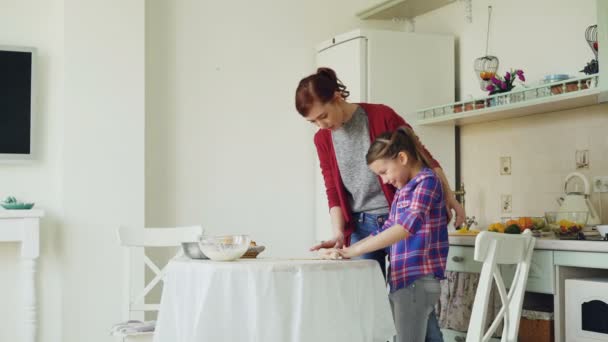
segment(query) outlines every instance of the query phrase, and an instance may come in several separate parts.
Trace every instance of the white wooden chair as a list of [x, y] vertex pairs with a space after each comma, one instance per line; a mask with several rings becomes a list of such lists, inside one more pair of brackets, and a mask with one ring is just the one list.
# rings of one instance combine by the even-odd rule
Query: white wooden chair
[[[203, 231], [201, 226], [187, 226], [189, 227], [165, 228], [141, 228], [137, 229], [122, 227], [118, 227], [118, 236], [121, 246], [125, 247], [125, 268], [123, 277], [125, 282], [124, 290], [125, 306], [123, 310], [123, 320], [144, 320], [144, 313], [150, 311], [158, 311], [159, 303], [150, 304], [145, 301], [146, 296], [162, 279], [165, 273], [164, 268], [159, 268], [145, 253], [145, 247], [180, 247], [182, 242], [196, 242]], [[132, 334], [117, 339], [122, 342], [148, 342], [153, 340], [153, 332]], [[156, 275], [149, 283], [145, 284], [145, 272], [146, 266]], [[178, 255], [183, 254], [182, 248], [178, 248]]]
[[[501, 322], [504, 322], [501, 341], [508, 342], [517, 342], [520, 319], [530, 264], [535, 242], [530, 231], [526, 230], [522, 235], [482, 232], [476, 237], [474, 257], [476, 261], [483, 262], [481, 273], [469, 324], [466, 340], [468, 342], [481, 342], [489, 341]], [[486, 322], [490, 293], [494, 279], [502, 302], [502, 306], [493, 322], [485, 333]], [[515, 275], [508, 293], [499, 269], [500, 264], [516, 265]]]

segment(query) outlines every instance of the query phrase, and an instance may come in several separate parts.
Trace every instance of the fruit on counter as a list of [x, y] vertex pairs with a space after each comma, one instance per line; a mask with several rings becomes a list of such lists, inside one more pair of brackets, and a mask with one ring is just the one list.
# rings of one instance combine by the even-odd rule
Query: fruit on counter
[[485, 81], [489, 81], [494, 75], [495, 77], [495, 73], [490, 71], [481, 71], [480, 74], [480, 78]]
[[474, 229], [470, 229], [466, 226], [464, 226], [455, 232], [458, 234], [477, 234], [481, 231]]
[[560, 229], [559, 233], [563, 235], [571, 235], [576, 234], [581, 231], [582, 231], [582, 226], [580, 225], [575, 225], [577, 224], [569, 226], [560, 225]]
[[545, 220], [541, 217], [535, 217], [531, 219], [532, 221], [532, 227], [530, 228], [537, 230], [542, 229], [546, 227]]
[[521, 234], [521, 230], [519, 226], [516, 224], [512, 224], [510, 225], [509, 225], [505, 228], [504, 233], [509, 234]]
[[513, 219], [510, 219], [506, 221], [505, 226], [507, 226], [507, 227], [511, 225], [518, 225], [519, 227], [519, 223], [518, 221]]
[[581, 226], [575, 222], [566, 219], [562, 219], [557, 222], [560, 227], [563, 226], [567, 228], [574, 226]]
[[493, 232], [504, 233], [505, 229], [505, 225], [499, 222], [497, 223], [493, 223], [489, 225], [487, 230], [491, 232]]
[[532, 228], [533, 224], [532, 219], [529, 217], [520, 217], [518, 220], [518, 224], [522, 231], [523, 230], [531, 228]]

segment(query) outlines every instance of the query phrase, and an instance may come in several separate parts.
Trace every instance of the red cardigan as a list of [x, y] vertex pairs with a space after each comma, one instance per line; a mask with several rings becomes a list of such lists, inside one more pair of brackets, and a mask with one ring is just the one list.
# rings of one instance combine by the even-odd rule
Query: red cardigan
[[[345, 237], [348, 244], [350, 236], [354, 228], [354, 224], [351, 220], [351, 209], [348, 201], [346, 189], [343, 184], [341, 178], [334, 149], [330, 130], [326, 129], [319, 129], [314, 137], [314, 141], [316, 148], [325, 185], [329, 208], [338, 206], [342, 209], [342, 213], [346, 222], [345, 231]], [[394, 110], [387, 106], [380, 104], [375, 104], [359, 103], [368, 116], [370, 139], [372, 143], [378, 135], [388, 131], [393, 131], [399, 127], [404, 125], [412, 128]], [[379, 177], [377, 177], [389, 205], [391, 204], [395, 193], [395, 188], [388, 184], [384, 184]], [[429, 158], [433, 169], [440, 166], [423, 145], [424, 152]]]

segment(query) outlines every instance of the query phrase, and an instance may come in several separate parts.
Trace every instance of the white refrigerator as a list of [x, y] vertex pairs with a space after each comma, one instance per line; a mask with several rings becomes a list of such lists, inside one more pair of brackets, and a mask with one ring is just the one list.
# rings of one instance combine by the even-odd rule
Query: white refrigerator
[[[423, 34], [398, 31], [364, 30], [357, 30], [333, 37], [317, 46], [317, 66], [332, 67], [350, 92], [349, 102], [381, 103], [390, 106], [412, 126], [428, 149], [440, 163], [453, 188], [455, 175], [455, 130], [453, 125], [426, 127], [417, 127], [415, 111], [427, 107], [453, 102], [455, 97], [454, 37], [445, 35]], [[324, 184], [317, 158], [315, 173], [315, 237], [317, 241], [332, 239], [330, 221]]]

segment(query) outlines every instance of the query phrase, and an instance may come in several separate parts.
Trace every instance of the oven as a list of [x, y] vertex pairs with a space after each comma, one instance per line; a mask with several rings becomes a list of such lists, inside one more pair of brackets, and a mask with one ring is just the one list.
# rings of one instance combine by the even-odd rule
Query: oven
[[565, 284], [565, 329], [567, 342], [591, 342], [608, 341], [608, 279], [591, 278], [587, 279], [566, 279]]

